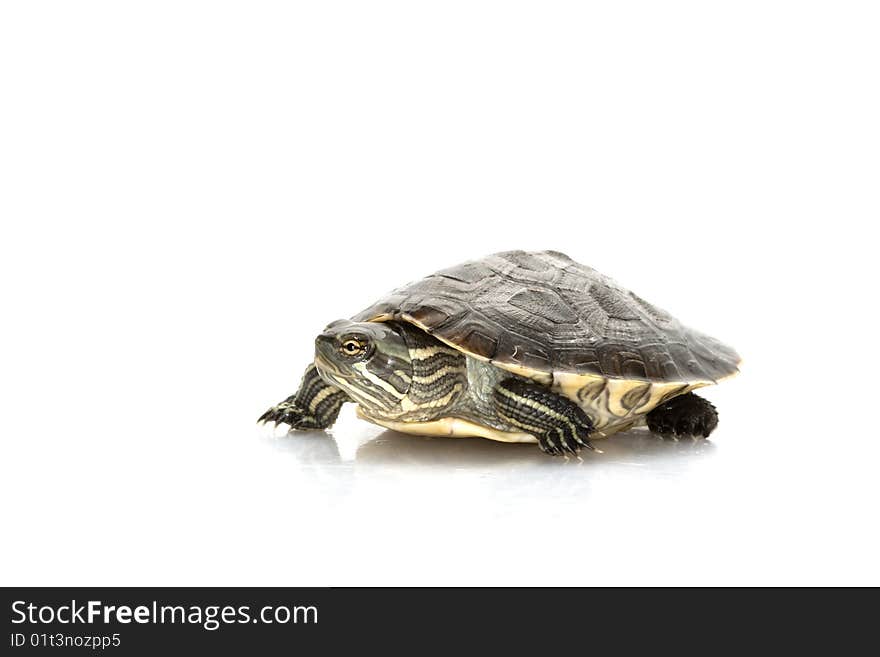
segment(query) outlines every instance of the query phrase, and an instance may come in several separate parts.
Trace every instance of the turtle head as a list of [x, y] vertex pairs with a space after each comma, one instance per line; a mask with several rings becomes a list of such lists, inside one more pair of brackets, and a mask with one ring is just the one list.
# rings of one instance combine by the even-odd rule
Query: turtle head
[[383, 415], [395, 415], [401, 412], [401, 405], [409, 390], [412, 377], [412, 361], [402, 329], [393, 323], [373, 322], [354, 322], [347, 320], [340, 320], [330, 324], [316, 339], [315, 350], [315, 366], [324, 380], [348, 393], [365, 411]]

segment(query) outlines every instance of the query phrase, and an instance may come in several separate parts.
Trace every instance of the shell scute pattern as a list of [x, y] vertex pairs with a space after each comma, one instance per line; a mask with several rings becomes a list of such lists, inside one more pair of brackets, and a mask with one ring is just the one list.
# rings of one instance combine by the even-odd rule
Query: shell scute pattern
[[546, 320], [555, 324], [577, 324], [578, 318], [569, 305], [555, 291], [544, 289], [535, 289], [523, 288], [513, 294], [506, 302], [512, 306], [526, 312], [521, 320], [527, 323], [534, 321], [530, 318]]
[[662, 382], [712, 382], [737, 372], [738, 356], [735, 351], [716, 340], [684, 326], [672, 316], [625, 289], [606, 276], [557, 252], [528, 252], [516, 251], [496, 254], [444, 270], [404, 286], [354, 317], [355, 321], [398, 319], [412, 321], [447, 343], [503, 366], [543, 372], [561, 372], [610, 378]]

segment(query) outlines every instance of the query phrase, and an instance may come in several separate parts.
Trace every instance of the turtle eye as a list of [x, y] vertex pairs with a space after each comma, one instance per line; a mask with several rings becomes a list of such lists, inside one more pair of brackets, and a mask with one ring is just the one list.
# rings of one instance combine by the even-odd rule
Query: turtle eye
[[366, 344], [360, 340], [354, 339], [348, 339], [343, 342], [341, 346], [341, 352], [345, 355], [351, 357], [359, 356], [365, 352], [366, 348]]

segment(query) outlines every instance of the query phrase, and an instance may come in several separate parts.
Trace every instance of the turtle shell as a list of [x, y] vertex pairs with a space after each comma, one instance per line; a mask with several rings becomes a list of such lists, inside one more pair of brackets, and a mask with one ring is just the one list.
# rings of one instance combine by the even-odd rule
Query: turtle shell
[[717, 340], [686, 327], [668, 313], [647, 302], [595, 270], [554, 251], [531, 252], [509, 251], [455, 266], [403, 286], [355, 316], [354, 321], [410, 321], [449, 345], [515, 372], [566, 372], [607, 378], [664, 382], [711, 383], [736, 373], [740, 359], [735, 351]]

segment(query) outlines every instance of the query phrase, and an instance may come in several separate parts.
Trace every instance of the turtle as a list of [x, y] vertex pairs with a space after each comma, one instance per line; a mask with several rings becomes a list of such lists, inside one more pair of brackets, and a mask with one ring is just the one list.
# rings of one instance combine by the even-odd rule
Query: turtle
[[737, 374], [740, 358], [735, 350], [712, 337], [683, 326], [677, 319], [598, 272], [557, 251], [505, 251], [445, 269], [397, 289], [349, 319], [333, 321], [316, 337], [314, 361], [306, 368], [298, 392], [266, 411], [257, 422], [287, 423], [292, 430], [323, 430], [333, 426], [344, 403], [356, 403], [358, 417], [391, 430], [419, 435], [486, 438], [507, 443], [537, 443], [547, 455], [567, 455], [594, 448], [592, 441], [641, 425], [662, 436], [676, 439], [707, 438], [719, 423], [715, 406], [692, 391]]

